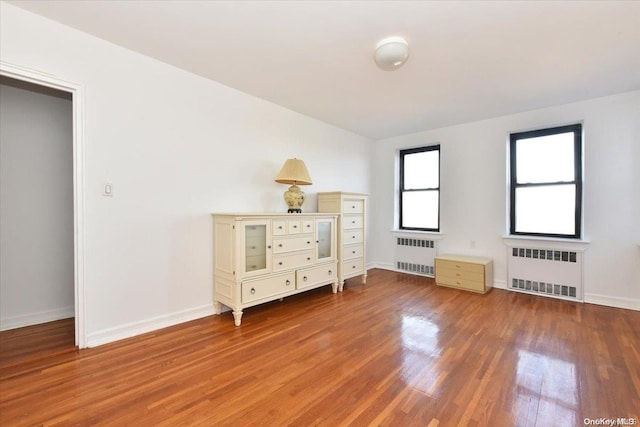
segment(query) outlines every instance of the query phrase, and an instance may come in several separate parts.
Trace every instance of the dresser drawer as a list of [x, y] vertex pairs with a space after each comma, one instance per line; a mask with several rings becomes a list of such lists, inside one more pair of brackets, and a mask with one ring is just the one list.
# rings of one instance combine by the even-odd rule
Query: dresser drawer
[[476, 269], [470, 270], [447, 268], [445, 268], [440, 265], [436, 265], [436, 274], [440, 277], [449, 277], [453, 279], [463, 280], [478, 281], [483, 282], [485, 278], [485, 273], [483, 267], [480, 271], [476, 271]]
[[308, 233], [310, 234], [314, 232], [314, 220], [304, 220], [296, 219], [294, 220], [274, 220], [272, 224], [272, 234], [275, 236], [280, 236], [292, 234], [304, 234]]
[[443, 276], [437, 273], [436, 283], [440, 285], [444, 285], [477, 292], [485, 292], [485, 288], [484, 277], [480, 280], [474, 280], [463, 278], [459, 278], [448, 276]]
[[348, 278], [357, 275], [361, 274], [364, 270], [364, 258], [356, 258], [358, 259], [345, 260], [343, 264], [343, 276]]
[[484, 274], [484, 265], [475, 263], [464, 262], [449, 260], [443, 260], [436, 258], [435, 265], [436, 271], [439, 269], [447, 269], [455, 271], [463, 271], [471, 273], [477, 273]]
[[345, 245], [343, 251], [343, 256], [344, 260], [346, 260], [363, 257], [364, 253], [364, 246], [361, 244], [358, 244], [354, 245]]
[[302, 236], [298, 237], [291, 237], [273, 238], [273, 251], [275, 254], [301, 250], [308, 250], [313, 248], [315, 241], [313, 236]]
[[272, 234], [276, 236], [280, 235], [284, 235], [288, 234], [288, 228], [287, 221], [285, 220], [279, 220], [275, 221], [275, 219], [272, 224]]
[[363, 213], [364, 211], [364, 200], [344, 200], [343, 203], [343, 214], [358, 213]]
[[353, 244], [358, 243], [362, 243], [363, 241], [363, 230], [361, 229], [356, 229], [352, 230], [345, 230], [343, 233], [343, 240], [342, 244], [345, 245]]
[[299, 234], [303, 232], [302, 221], [300, 220], [289, 220], [288, 223], [288, 233], [291, 234]]
[[244, 281], [241, 286], [241, 298], [243, 303], [247, 303], [271, 297], [272, 296], [288, 292], [296, 288], [294, 283], [295, 277], [293, 273], [288, 273], [260, 279]]
[[319, 267], [317, 267], [296, 271], [296, 288], [301, 289], [321, 284], [335, 283], [337, 279], [337, 264], [333, 263], [334, 264], [329, 264]]
[[313, 263], [313, 251], [307, 251], [305, 252], [297, 252], [285, 255], [279, 255], [273, 257], [273, 270], [274, 272], [286, 270], [295, 268], [300, 267], [307, 266]]
[[363, 223], [364, 223], [362, 215], [345, 215], [343, 218], [343, 229], [347, 230], [348, 229], [356, 229], [363, 228]]

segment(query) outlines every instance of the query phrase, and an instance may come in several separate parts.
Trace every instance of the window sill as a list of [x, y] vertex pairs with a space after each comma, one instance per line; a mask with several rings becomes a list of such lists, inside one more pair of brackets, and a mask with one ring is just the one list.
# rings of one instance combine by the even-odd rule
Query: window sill
[[521, 246], [525, 244], [534, 248], [547, 248], [550, 244], [555, 248], [570, 249], [576, 251], [584, 252], [590, 244], [590, 241], [582, 239], [573, 239], [549, 237], [527, 236], [512, 235], [502, 236], [502, 238], [505, 244], [509, 247]]
[[391, 232], [395, 237], [408, 237], [412, 236], [417, 237], [425, 237], [434, 240], [441, 240], [444, 238], [444, 234], [440, 232], [422, 231], [412, 230], [408, 230], [392, 229]]

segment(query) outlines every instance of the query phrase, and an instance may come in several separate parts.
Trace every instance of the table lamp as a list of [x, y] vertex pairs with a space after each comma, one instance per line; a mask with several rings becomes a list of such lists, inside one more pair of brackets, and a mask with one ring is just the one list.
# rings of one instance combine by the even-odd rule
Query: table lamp
[[284, 199], [288, 206], [288, 213], [301, 213], [301, 207], [304, 202], [305, 195], [298, 185], [311, 185], [312, 182], [305, 164], [302, 160], [295, 158], [287, 160], [275, 180], [276, 182], [291, 185], [288, 190], [284, 193]]

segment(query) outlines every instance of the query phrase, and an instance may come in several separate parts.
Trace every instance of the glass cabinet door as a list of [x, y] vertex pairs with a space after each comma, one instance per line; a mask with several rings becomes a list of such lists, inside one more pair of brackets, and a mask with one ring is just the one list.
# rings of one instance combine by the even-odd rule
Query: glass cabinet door
[[242, 266], [243, 276], [250, 276], [267, 272], [270, 270], [271, 257], [270, 244], [271, 235], [270, 228], [270, 222], [267, 220], [263, 221], [244, 221], [241, 223], [240, 244], [243, 252], [242, 259]]
[[334, 252], [334, 221], [331, 219], [318, 219], [316, 224], [317, 256], [318, 261], [326, 261], [331, 260], [335, 257]]

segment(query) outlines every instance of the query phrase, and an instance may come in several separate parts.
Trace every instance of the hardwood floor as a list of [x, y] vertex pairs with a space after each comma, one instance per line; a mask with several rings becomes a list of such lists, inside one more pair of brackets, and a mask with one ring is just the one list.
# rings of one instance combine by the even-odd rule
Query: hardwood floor
[[[371, 426], [580, 426], [585, 418], [632, 418], [637, 425], [640, 414], [640, 312], [567, 302], [497, 290], [481, 295], [435, 286], [434, 280], [372, 269], [366, 286], [351, 279], [342, 294], [333, 295], [329, 286], [244, 311], [242, 327], [234, 327], [231, 312], [206, 318], [96, 348], [77, 351], [67, 345], [38, 347], [38, 326], [22, 334], [12, 331], [0, 333], [0, 426], [63, 425], [172, 426], [250, 425], [255, 426]], [[42, 328], [42, 340], [51, 340], [53, 324]], [[56, 322], [72, 331], [73, 322]]]

